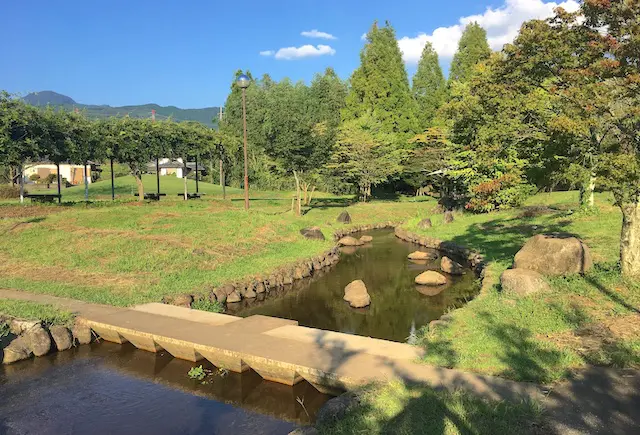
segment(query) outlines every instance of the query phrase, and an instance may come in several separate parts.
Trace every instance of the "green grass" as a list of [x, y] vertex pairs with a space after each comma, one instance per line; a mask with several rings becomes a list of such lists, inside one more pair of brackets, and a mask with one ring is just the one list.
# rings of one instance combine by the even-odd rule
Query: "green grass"
[[361, 404], [349, 411], [345, 418], [318, 428], [321, 435], [382, 434], [404, 435], [423, 434], [440, 434], [444, 435], [463, 434], [523, 434], [534, 433], [541, 420], [541, 411], [539, 406], [533, 403], [511, 404], [500, 402], [490, 402], [484, 401], [461, 391], [453, 392], [435, 391], [426, 387], [408, 386], [399, 382], [393, 382], [388, 385], [373, 387], [365, 391]]
[[[489, 263], [487, 274], [489, 289], [484, 295], [452, 314], [452, 323], [433, 332], [422, 331], [423, 343], [427, 350], [425, 362], [460, 369], [501, 376], [523, 381], [552, 382], [587, 364], [623, 366], [640, 366], [640, 323], [637, 318], [640, 305], [640, 283], [624, 280], [619, 273], [617, 262], [621, 216], [608, 195], [597, 195], [599, 212], [594, 214], [576, 213], [577, 195], [574, 191], [539, 195], [529, 200], [528, 205], [541, 204], [550, 207], [545, 210], [520, 209], [481, 215], [459, 214], [453, 224], [444, 225], [440, 216], [433, 216], [434, 227], [424, 231], [416, 227], [417, 218], [406, 224], [410, 231], [454, 242], [476, 249], [484, 254]], [[532, 235], [550, 232], [571, 233], [584, 240], [590, 246], [596, 266], [584, 276], [550, 279], [552, 292], [520, 298], [510, 297], [499, 292], [497, 279], [503, 270], [511, 266], [515, 254]], [[625, 334], [621, 325], [630, 325], [637, 334]]]
[[[0, 317], [4, 315], [26, 320], [38, 320], [43, 322], [47, 325], [57, 325], [72, 326], [74, 317], [70, 312], [59, 309], [47, 304], [42, 304], [29, 301], [0, 299]], [[0, 331], [0, 337], [3, 335]]]
[[[290, 212], [290, 197], [281, 192], [252, 192], [251, 211], [245, 213], [242, 201], [207, 199], [188, 201], [173, 201], [112, 203], [108, 201], [68, 206], [24, 207], [7, 205], [0, 208], [0, 235], [0, 275], [2, 286], [108, 304], [125, 305], [161, 300], [163, 296], [182, 293], [201, 294], [222, 283], [268, 274], [286, 264], [317, 255], [333, 246], [332, 233], [343, 226], [334, 220], [344, 208], [351, 213], [354, 225], [403, 220], [432, 213], [434, 200], [420, 201], [380, 201], [364, 204], [351, 204], [351, 199], [319, 194], [306, 214], [299, 217]], [[319, 225], [327, 236], [327, 241], [308, 241], [298, 233], [303, 227]]]

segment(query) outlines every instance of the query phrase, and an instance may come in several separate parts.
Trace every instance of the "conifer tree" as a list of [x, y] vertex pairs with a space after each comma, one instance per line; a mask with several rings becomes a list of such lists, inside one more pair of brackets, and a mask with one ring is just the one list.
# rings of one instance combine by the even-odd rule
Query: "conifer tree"
[[418, 124], [421, 132], [430, 127], [437, 110], [444, 102], [446, 94], [446, 83], [439, 63], [438, 56], [431, 44], [427, 42], [424, 47], [412, 85], [412, 91], [417, 104], [417, 111], [416, 116], [418, 120]]
[[491, 51], [487, 41], [487, 36], [486, 32], [476, 21], [467, 25], [459, 42], [458, 49], [452, 60], [449, 77], [449, 82], [456, 81], [467, 81], [473, 71], [474, 66], [479, 62], [489, 58]]
[[361, 63], [359, 68], [352, 74], [350, 92], [347, 98], [347, 106], [343, 112], [343, 120], [352, 120], [370, 113], [374, 120], [381, 123], [381, 131], [388, 133], [401, 133], [414, 132], [418, 129], [415, 116], [416, 106], [411, 94], [408, 79], [394, 30], [388, 22], [383, 28], [374, 23], [367, 36], [367, 42], [360, 55]]

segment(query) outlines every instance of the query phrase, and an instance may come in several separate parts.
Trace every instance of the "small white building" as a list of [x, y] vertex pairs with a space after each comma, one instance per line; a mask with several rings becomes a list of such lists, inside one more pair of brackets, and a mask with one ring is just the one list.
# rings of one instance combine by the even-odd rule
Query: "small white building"
[[[184, 162], [182, 158], [178, 158], [174, 160], [167, 158], [161, 158], [158, 162], [159, 175], [163, 176], [170, 175], [174, 175], [178, 178], [183, 178], [183, 175], [185, 167]], [[195, 168], [195, 163], [187, 162], [186, 167], [186, 175], [189, 176]], [[148, 164], [149, 172], [154, 173], [156, 172], [156, 161]], [[206, 172], [203, 166], [198, 164], [198, 172]]]
[[[69, 163], [60, 163], [59, 168], [61, 177], [66, 179], [71, 184], [76, 185], [84, 183], [84, 175], [86, 170], [88, 179], [88, 183], [92, 183], [92, 171], [96, 171], [96, 165], [91, 163], [86, 165]], [[57, 174], [58, 169], [55, 163], [49, 162], [34, 162], [34, 163], [26, 165], [23, 174], [25, 183], [29, 183], [33, 174], [39, 175], [40, 179], [43, 180], [47, 178], [50, 174]]]

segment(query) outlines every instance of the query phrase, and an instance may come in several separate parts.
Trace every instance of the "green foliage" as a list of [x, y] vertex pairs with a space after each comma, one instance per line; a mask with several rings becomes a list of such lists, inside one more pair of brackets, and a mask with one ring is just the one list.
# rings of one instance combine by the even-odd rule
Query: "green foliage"
[[360, 55], [360, 65], [351, 76], [349, 93], [347, 97], [346, 106], [343, 112], [343, 120], [348, 121], [367, 116], [371, 116], [375, 122], [379, 123], [381, 132], [386, 133], [416, 133], [418, 129], [418, 123], [416, 117], [417, 108], [416, 103], [411, 94], [408, 79], [394, 30], [388, 22], [383, 28], [374, 23], [367, 35], [367, 41]]
[[0, 340], [9, 334], [10, 332], [9, 326], [4, 322], [0, 322]]
[[190, 308], [194, 309], [216, 313], [220, 313], [224, 311], [224, 307], [217, 301], [213, 302], [207, 299], [195, 299]]
[[416, 73], [413, 78], [412, 83], [412, 92], [417, 104], [417, 116], [420, 131], [424, 131], [431, 126], [438, 110], [446, 100], [446, 82], [440, 66], [438, 56], [431, 44], [427, 42], [423, 50]]
[[29, 176], [29, 179], [34, 182], [39, 182], [37, 181], [41, 178], [39, 174], [35, 173], [34, 173]]
[[[20, 189], [18, 185], [13, 186], [9, 184], [1, 184], [0, 187], [0, 199], [12, 199], [19, 198], [20, 196]], [[29, 193], [27, 192], [25, 191], [25, 193]]]
[[203, 367], [202, 365], [201, 365], [197, 367], [193, 367], [189, 370], [188, 375], [189, 378], [194, 380], [203, 381], [207, 375], [207, 373]]
[[458, 49], [452, 60], [449, 75], [449, 83], [456, 81], [466, 81], [471, 77], [475, 67], [478, 63], [488, 59], [491, 54], [491, 50], [488, 44], [486, 31], [476, 22], [467, 24], [458, 45]]

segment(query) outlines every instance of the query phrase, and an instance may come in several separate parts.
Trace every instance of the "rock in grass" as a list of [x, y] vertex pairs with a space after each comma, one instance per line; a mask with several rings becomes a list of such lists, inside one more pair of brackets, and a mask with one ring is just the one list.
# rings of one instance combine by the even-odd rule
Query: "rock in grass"
[[170, 296], [165, 296], [162, 301], [167, 304], [169, 304], [181, 307], [190, 308], [194, 300], [192, 295], [184, 294], [180, 295]]
[[338, 241], [338, 245], [343, 246], [360, 246], [364, 244], [362, 241], [351, 236], [345, 236]]
[[351, 218], [348, 212], [347, 211], [343, 211], [337, 218], [337, 222], [347, 224], [351, 223]]
[[447, 224], [454, 222], [454, 217], [453, 212], [448, 210], [449, 211], [445, 211], [444, 216], [444, 223]]
[[[213, 290], [212, 295], [218, 303], [222, 304], [226, 303], [227, 297], [227, 293], [221, 288], [217, 288]], [[213, 298], [210, 297], [211, 301], [214, 302]]]
[[431, 222], [430, 218], [427, 218], [423, 219], [417, 224], [418, 228], [423, 229], [424, 229], [432, 228], [432, 222]]
[[441, 270], [452, 275], [461, 275], [465, 272], [463, 266], [456, 262], [445, 256], [441, 260]]
[[545, 275], [569, 275], [587, 272], [592, 266], [592, 258], [588, 246], [579, 239], [565, 234], [539, 234], [528, 240], [522, 248], [514, 257], [514, 269], [526, 269], [535, 271]]
[[339, 396], [328, 400], [319, 410], [316, 417], [316, 424], [319, 426], [336, 422], [344, 417], [348, 411], [360, 403], [359, 396], [352, 392], [346, 392]]
[[313, 227], [300, 229], [300, 233], [307, 239], [316, 240], [325, 240], [325, 237], [320, 228], [316, 226]]
[[408, 254], [408, 259], [413, 260], [429, 260], [434, 259], [437, 257], [435, 254], [427, 252], [419, 251], [413, 251], [415, 252]]
[[51, 349], [52, 342], [49, 334], [43, 327], [39, 325], [32, 328], [28, 331], [23, 334], [28, 344], [29, 348], [35, 356], [42, 356], [47, 354]]
[[58, 325], [54, 325], [49, 328], [49, 332], [58, 351], [62, 351], [70, 349], [73, 345], [72, 336], [70, 332], [66, 327]]
[[26, 359], [30, 358], [33, 354], [28, 341], [25, 336], [19, 336], [12, 341], [8, 346], [3, 349], [3, 364], [9, 364]]
[[362, 235], [359, 240], [363, 243], [368, 243], [372, 242], [373, 238], [372, 236], [368, 235]]
[[370, 296], [364, 283], [362, 280], [355, 280], [345, 287], [345, 291], [344, 300], [350, 303], [351, 307], [358, 308], [362, 308], [368, 306], [371, 302]]
[[549, 285], [544, 278], [544, 276], [537, 272], [525, 269], [508, 269], [502, 273], [500, 280], [502, 291], [509, 294], [513, 294], [519, 296], [524, 296], [535, 293], [549, 291], [551, 290]]
[[443, 285], [447, 283], [447, 278], [441, 274], [437, 272], [433, 271], [427, 271], [422, 273], [415, 278], [415, 283], [420, 285], [433, 286], [438, 286]]

